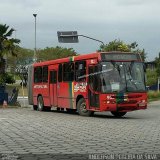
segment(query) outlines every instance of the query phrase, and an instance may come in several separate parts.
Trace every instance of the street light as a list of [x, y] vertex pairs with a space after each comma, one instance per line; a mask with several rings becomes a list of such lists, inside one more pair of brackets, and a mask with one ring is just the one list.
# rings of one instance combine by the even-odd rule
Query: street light
[[36, 18], [37, 14], [33, 14], [33, 15], [35, 18], [35, 43], [34, 54], [34, 58], [33, 59], [35, 63], [37, 59], [36, 50]]

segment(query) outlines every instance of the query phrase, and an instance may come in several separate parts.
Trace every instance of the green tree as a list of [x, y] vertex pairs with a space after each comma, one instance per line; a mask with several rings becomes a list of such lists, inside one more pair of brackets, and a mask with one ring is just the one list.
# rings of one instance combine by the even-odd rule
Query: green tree
[[145, 61], [146, 57], [146, 54], [144, 49], [142, 49], [142, 50], [138, 48], [138, 44], [136, 42], [130, 43], [132, 44], [127, 44], [122, 41], [123, 40], [118, 40], [116, 39], [112, 41], [105, 45], [101, 45], [100, 48], [101, 51], [113, 51], [128, 52], [135, 52], [139, 53], [144, 61]]
[[27, 64], [32, 63], [33, 60], [34, 50], [30, 49], [23, 48], [18, 46], [16, 49], [17, 57], [18, 55], [17, 64], [22, 64], [23, 65]]
[[75, 51], [74, 52], [73, 48], [65, 48], [57, 46], [58, 47], [47, 47], [43, 49], [38, 50], [37, 52], [37, 56], [38, 60], [41, 60], [42, 61], [56, 59], [63, 58], [71, 56], [75, 56], [77, 55]]
[[15, 83], [15, 81], [13, 77], [13, 75], [6, 73], [2, 73], [4, 74], [0, 74], [0, 84], [5, 84], [6, 83], [10, 84]]
[[[57, 46], [58, 47], [47, 47], [43, 49], [38, 49], [37, 52], [37, 57], [38, 61], [43, 61], [55, 59], [63, 58], [71, 56], [75, 56], [77, 55], [73, 48], [65, 48]], [[18, 58], [17, 60], [13, 58], [10, 54], [8, 57], [8, 65], [9, 65], [13, 68], [14, 68], [18, 65], [26, 65], [34, 62], [33, 61], [34, 50], [30, 49], [28, 49], [17, 46], [16, 49], [16, 53]]]
[[0, 58], [1, 58], [6, 54], [10, 54], [14, 56], [16, 56], [15, 50], [16, 46], [16, 44], [19, 44], [20, 42], [20, 40], [19, 39], [11, 38], [10, 38], [12, 35], [14, 30], [13, 28], [9, 29], [9, 26], [5, 25], [7, 24], [2, 25], [4, 24], [0, 24]]
[[0, 24], [0, 69], [1, 67], [0, 74], [1, 74], [0, 79], [0, 83], [5, 83], [10, 82], [10, 80], [8, 81], [1, 77], [9, 77], [9, 78], [6, 79], [11, 79], [10, 76], [5, 73], [5, 67], [6, 63], [5, 65], [4, 55], [9, 55], [16, 56], [15, 50], [16, 46], [16, 44], [19, 44], [20, 42], [20, 40], [19, 39], [11, 38], [12, 35], [14, 30], [12, 27], [11, 29], [5, 24]]
[[105, 45], [101, 45], [100, 48], [102, 51], [117, 51], [130, 52], [130, 50], [129, 46], [122, 41], [120, 40], [115, 39], [115, 40], [112, 41]]
[[155, 59], [156, 67], [156, 71], [159, 78], [160, 76], [160, 54], [159, 52], [159, 57], [156, 57]]

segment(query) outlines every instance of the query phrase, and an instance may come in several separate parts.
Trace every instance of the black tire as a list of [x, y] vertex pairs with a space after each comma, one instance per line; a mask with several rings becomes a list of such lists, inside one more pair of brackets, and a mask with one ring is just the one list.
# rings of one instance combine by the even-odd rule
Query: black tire
[[33, 110], [37, 110], [38, 106], [37, 108], [37, 105], [33, 105]]
[[89, 116], [93, 115], [93, 111], [90, 111], [86, 109], [86, 102], [84, 98], [82, 98], [78, 101], [77, 106], [77, 110], [79, 114], [79, 115], [84, 116]]
[[69, 113], [74, 113], [78, 110], [74, 109], [66, 108], [66, 111]]
[[44, 106], [44, 111], [50, 112], [51, 111], [51, 107], [47, 106], [49, 107]]
[[37, 100], [37, 110], [40, 111], [44, 111], [44, 104], [42, 96], [39, 96]]
[[118, 118], [122, 117], [128, 112], [123, 112], [111, 111], [112, 115], [113, 115]]

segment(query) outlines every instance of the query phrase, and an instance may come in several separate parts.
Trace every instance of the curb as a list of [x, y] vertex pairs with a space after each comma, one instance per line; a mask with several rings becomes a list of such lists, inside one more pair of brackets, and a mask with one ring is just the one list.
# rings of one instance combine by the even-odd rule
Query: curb
[[28, 97], [26, 96], [22, 97], [24, 96], [19, 96], [16, 98], [23, 99], [21, 98], [28, 99]]

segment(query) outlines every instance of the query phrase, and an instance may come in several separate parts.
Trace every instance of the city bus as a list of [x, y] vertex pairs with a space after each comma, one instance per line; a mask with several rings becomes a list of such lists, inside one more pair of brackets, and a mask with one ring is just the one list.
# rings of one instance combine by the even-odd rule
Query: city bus
[[99, 112], [110, 111], [114, 116], [118, 117], [122, 117], [128, 112], [147, 108], [147, 93], [145, 81], [145, 66], [141, 58], [140, 54], [136, 53], [124, 52], [94, 52], [96, 53], [84, 54], [76, 56], [65, 58], [40, 62], [35, 63], [30, 66], [28, 70], [28, 96], [29, 104], [32, 105], [34, 110], [43, 111], [49, 111], [52, 107], [56, 107], [58, 111], [59, 110], [65, 110], [69, 112], [77, 112], [83, 116], [91, 116], [95, 112]]

